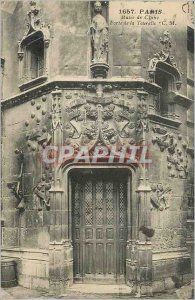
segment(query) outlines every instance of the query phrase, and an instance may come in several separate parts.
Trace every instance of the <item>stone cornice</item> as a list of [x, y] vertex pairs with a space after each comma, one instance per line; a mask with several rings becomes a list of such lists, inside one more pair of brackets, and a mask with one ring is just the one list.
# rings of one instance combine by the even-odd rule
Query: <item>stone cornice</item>
[[153, 261], [163, 260], [179, 258], [188, 257], [190, 257], [189, 252], [188, 254], [187, 248], [171, 248], [173, 249], [169, 249], [159, 252], [153, 251]]
[[176, 120], [165, 117], [162, 116], [157, 114], [149, 114], [148, 116], [150, 120], [156, 122], [160, 124], [172, 126], [170, 127], [176, 127], [176, 128], [180, 126], [182, 123], [178, 120]]
[[177, 92], [172, 92], [173, 97], [173, 101], [177, 104], [184, 107], [188, 109], [192, 104], [194, 101], [186, 96], [181, 94]]
[[47, 76], [45, 75], [42, 76], [37, 78], [36, 78], [28, 82], [26, 82], [20, 85], [19, 87], [21, 91], [24, 91], [30, 88], [34, 88], [32, 87], [39, 85], [47, 80]]
[[66, 79], [62, 80], [56, 80], [44, 83], [40, 85], [1, 101], [2, 110], [30, 101], [30, 100], [41, 96], [48, 93], [53, 90], [57, 86], [61, 89], [72, 89], [91, 90], [95, 91], [98, 83], [102, 83], [104, 86], [104, 90], [107, 91], [117, 90], [124, 89], [143, 89], [149, 93], [156, 94], [159, 92], [160, 88], [157, 84], [151, 83], [147, 81], [142, 78], [129, 78], [125, 79], [121, 78], [103, 79], [81, 79], [77, 78]]

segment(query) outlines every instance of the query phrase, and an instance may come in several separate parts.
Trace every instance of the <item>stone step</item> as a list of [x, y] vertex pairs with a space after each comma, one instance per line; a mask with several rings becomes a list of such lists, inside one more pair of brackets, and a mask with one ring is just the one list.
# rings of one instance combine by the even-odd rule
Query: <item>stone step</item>
[[68, 289], [68, 293], [73, 293], [78, 294], [76, 293], [83, 294], [102, 294], [117, 295], [121, 294], [126, 295], [130, 295], [131, 291], [131, 288], [124, 284], [114, 285], [115, 284], [110, 285], [100, 284], [74, 284]]

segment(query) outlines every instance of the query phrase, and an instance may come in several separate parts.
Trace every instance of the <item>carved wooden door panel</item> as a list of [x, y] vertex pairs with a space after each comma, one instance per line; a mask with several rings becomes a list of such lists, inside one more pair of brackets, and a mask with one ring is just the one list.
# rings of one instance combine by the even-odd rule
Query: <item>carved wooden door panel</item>
[[127, 203], [126, 198], [127, 190], [126, 181], [122, 178], [113, 177], [108, 174], [103, 175], [93, 174], [95, 175], [75, 177], [72, 180], [72, 215], [73, 241], [74, 277], [75, 281], [80, 280], [85, 282], [96, 281], [108, 283], [124, 281], [125, 273], [126, 246], [127, 222]]

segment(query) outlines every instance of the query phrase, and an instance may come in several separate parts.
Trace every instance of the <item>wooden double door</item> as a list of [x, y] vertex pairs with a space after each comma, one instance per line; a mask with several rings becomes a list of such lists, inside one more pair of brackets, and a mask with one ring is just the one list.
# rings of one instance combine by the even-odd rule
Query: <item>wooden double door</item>
[[72, 177], [72, 210], [73, 254], [73, 263], [74, 281], [110, 283], [124, 282], [125, 278], [126, 247], [127, 233], [127, 176], [119, 172], [115, 172], [105, 171], [97, 171], [90, 174], [78, 174]]

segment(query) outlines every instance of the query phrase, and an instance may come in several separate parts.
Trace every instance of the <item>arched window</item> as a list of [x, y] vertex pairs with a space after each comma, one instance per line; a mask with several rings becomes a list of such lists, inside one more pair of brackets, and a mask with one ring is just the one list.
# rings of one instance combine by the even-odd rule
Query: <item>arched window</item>
[[19, 86], [21, 90], [28, 89], [34, 85], [39, 84], [43, 82], [47, 79], [48, 73], [48, 48], [50, 40], [50, 33], [49, 28], [51, 27], [46, 25], [40, 21], [39, 10], [36, 5], [36, 3], [32, 1], [30, 4], [31, 8], [28, 14], [29, 21], [28, 24], [28, 29], [21, 41], [19, 41], [18, 46], [19, 46], [18, 50], [19, 66], [19, 80], [20, 78]]
[[154, 57], [150, 60], [149, 65], [149, 73], [150, 81], [158, 85], [161, 89], [158, 96], [158, 100], [155, 99], [154, 107], [155, 113], [159, 114], [164, 117], [175, 118], [175, 104], [172, 98], [173, 92], [179, 90], [181, 86], [181, 77], [176, 64], [174, 61], [174, 57], [170, 55], [170, 51], [171, 45], [169, 33], [165, 30], [163, 38], [160, 38], [160, 42], [163, 46], [163, 50], [159, 51], [158, 53], [154, 54]]

